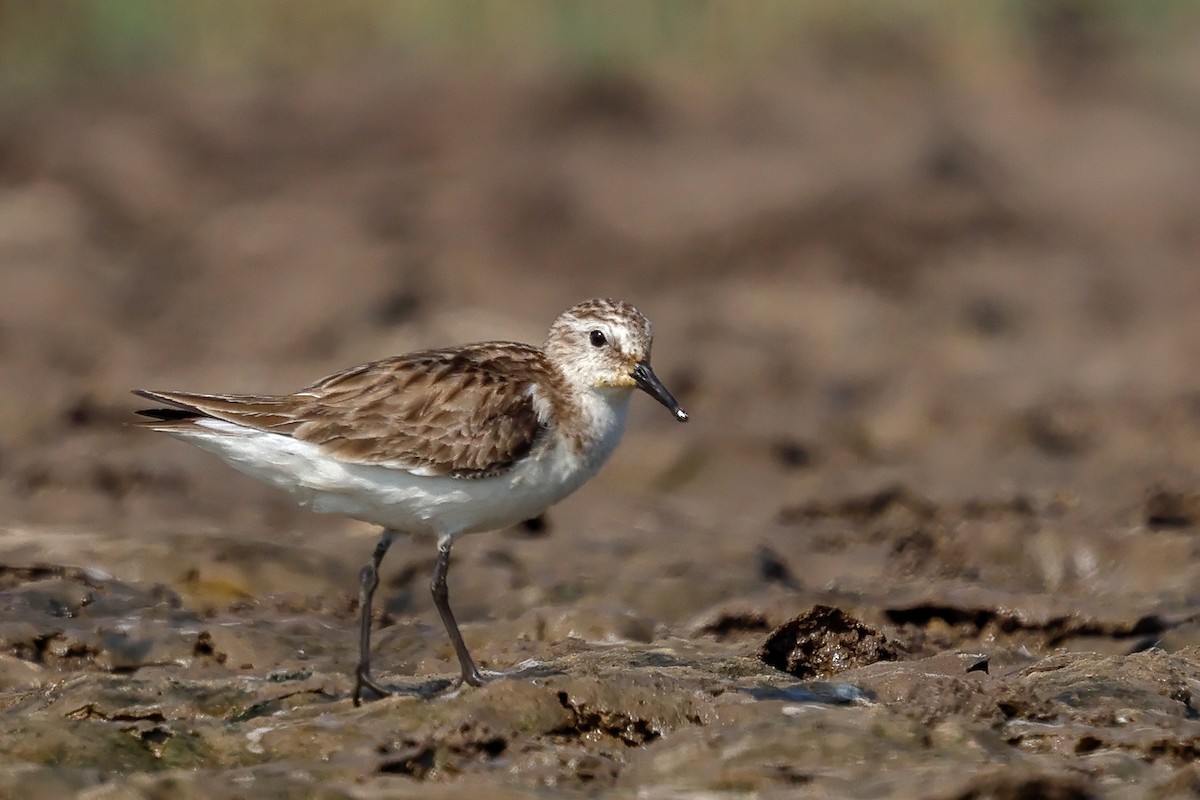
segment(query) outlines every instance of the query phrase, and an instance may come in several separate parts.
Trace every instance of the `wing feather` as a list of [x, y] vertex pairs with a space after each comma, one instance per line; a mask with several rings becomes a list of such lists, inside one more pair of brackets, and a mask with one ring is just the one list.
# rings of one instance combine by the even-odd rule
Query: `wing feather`
[[280, 396], [204, 394], [139, 390], [134, 393], [173, 408], [141, 412], [156, 419], [146, 424], [162, 429], [195, 423], [196, 418], [211, 417], [252, 428], [278, 433], [316, 444], [333, 457], [352, 463], [380, 465], [408, 470], [420, 475], [447, 475], [457, 477], [485, 477], [501, 474], [534, 448], [551, 422], [539, 418], [531, 391], [536, 384], [555, 381], [554, 370], [538, 348], [514, 343], [490, 343], [447, 350], [426, 351], [372, 362], [331, 375], [298, 392]]

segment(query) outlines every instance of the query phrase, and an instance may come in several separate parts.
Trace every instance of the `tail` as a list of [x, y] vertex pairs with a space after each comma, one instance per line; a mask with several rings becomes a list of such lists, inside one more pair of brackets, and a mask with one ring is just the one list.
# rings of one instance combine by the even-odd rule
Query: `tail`
[[149, 418], [136, 423], [140, 426], [158, 430], [170, 430], [207, 416], [187, 400], [187, 395], [183, 393], [154, 391], [136, 388], [132, 393], [152, 401], [169, 405], [166, 407], [159, 407], [140, 409], [134, 413]]
[[287, 416], [283, 401], [287, 398], [252, 395], [218, 395], [171, 391], [157, 391], [137, 389], [133, 394], [166, 406], [139, 410], [135, 413], [150, 419], [140, 422], [143, 426], [168, 432], [189, 426], [198, 420], [210, 418], [258, 429], [284, 432], [294, 422]]
[[205, 415], [183, 409], [167, 408], [152, 408], [150, 409], [140, 409], [135, 412], [139, 415], [147, 417], [159, 422], [175, 422], [200, 418]]

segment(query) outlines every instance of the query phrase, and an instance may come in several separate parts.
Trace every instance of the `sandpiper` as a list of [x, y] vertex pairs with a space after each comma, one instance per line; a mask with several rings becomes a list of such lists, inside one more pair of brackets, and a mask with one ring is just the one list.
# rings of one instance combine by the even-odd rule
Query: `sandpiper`
[[616, 447], [623, 432], [632, 389], [641, 388], [673, 412], [681, 423], [689, 417], [650, 368], [651, 322], [628, 302], [594, 298], [571, 307], [554, 321], [541, 348], [517, 342], [494, 341], [396, 356], [340, 371], [294, 393], [282, 395], [238, 395], [139, 390], [133, 393], [167, 406], [137, 412], [152, 419], [142, 424], [213, 452], [235, 468], [286, 491], [316, 511], [342, 514], [384, 527], [371, 558], [360, 572], [359, 650], [353, 699], [358, 706], [366, 688], [382, 696], [389, 693], [371, 677], [369, 645], [372, 602], [381, 562], [395, 537], [402, 534], [435, 536], [438, 553], [431, 584], [434, 602], [456, 653], [464, 683], [479, 686], [485, 681], [464, 643], [448, 601], [447, 574], [451, 549], [457, 535], [502, 528], [534, 517], [581, 486], [596, 473]]

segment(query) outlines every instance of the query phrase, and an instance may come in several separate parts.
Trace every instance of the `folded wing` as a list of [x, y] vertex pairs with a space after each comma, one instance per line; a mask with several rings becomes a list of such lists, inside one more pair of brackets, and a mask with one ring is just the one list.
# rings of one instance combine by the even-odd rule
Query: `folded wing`
[[138, 412], [152, 419], [145, 425], [169, 432], [211, 418], [316, 444], [333, 457], [351, 463], [379, 465], [407, 470], [415, 474], [478, 478], [502, 474], [536, 446], [547, 430], [547, 421], [539, 419], [531, 391], [538, 381], [553, 378], [543, 353], [531, 346], [510, 344], [500, 349], [493, 344], [448, 350], [426, 351], [373, 362], [332, 375], [289, 396], [221, 395], [139, 390], [134, 393], [168, 406]]

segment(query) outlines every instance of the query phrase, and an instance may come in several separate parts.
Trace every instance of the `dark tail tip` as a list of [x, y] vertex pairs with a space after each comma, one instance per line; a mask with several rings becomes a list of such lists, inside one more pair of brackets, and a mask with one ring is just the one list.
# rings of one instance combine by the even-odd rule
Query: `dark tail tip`
[[202, 415], [195, 412], [182, 409], [164, 408], [154, 408], [150, 409], [137, 410], [136, 414], [161, 421], [180, 421], [198, 418]]

